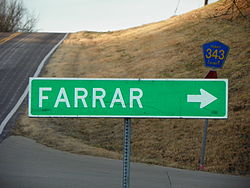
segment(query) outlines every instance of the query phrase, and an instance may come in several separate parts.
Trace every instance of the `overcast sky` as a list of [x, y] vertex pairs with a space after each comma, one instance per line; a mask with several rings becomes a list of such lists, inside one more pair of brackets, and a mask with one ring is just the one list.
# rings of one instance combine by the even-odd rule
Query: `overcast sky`
[[[86, 30], [91, 31], [110, 31], [119, 30], [154, 22], [164, 20], [174, 15], [178, 15], [202, 7], [204, 3], [204, 0], [23, 0], [24, 6], [36, 15], [38, 15], [39, 19], [36, 29], [42, 32], [73, 32]], [[209, 0], [209, 3], [215, 2], [219, 0]]]

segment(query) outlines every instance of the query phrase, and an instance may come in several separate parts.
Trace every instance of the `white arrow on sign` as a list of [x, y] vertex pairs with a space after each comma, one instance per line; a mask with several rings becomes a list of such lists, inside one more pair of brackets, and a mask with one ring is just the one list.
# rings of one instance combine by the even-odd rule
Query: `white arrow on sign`
[[217, 98], [209, 93], [203, 89], [200, 89], [200, 91], [201, 95], [187, 95], [187, 102], [200, 102], [200, 108], [204, 108], [205, 107], [214, 101], [218, 99]]

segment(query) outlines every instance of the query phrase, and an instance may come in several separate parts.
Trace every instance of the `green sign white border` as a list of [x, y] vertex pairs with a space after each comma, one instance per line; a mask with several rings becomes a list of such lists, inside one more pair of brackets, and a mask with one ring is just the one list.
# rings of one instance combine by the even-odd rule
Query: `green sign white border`
[[[228, 79], [195, 79], [197, 78], [189, 79], [161, 79], [133, 78], [66, 78], [46, 77], [30, 77], [29, 80], [29, 94], [28, 103], [29, 101], [28, 108], [28, 116], [31, 117], [39, 117], [44, 118], [46, 117], [51, 118], [55, 117], [60, 118], [58, 117], [65, 118], [81, 118], [79, 117], [86, 118], [137, 118], [158, 119], [227, 119], [228, 117]], [[225, 116], [221, 117], [207, 116], [139, 116], [141, 115], [135, 116], [131, 116], [111, 115], [60, 115], [35, 115], [31, 114], [31, 92], [32, 94], [31, 88], [31, 84], [32, 80], [111, 80], [115, 81], [119, 80], [128, 81], [217, 81], [224, 81], [226, 85], [225, 99], [226, 101], [225, 110]]]

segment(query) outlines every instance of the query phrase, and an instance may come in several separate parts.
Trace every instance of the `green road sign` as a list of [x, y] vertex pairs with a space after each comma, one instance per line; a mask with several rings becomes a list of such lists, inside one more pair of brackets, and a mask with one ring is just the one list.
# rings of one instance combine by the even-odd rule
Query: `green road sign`
[[86, 79], [64, 78], [30, 78], [29, 91], [29, 117], [111, 117], [134, 118], [227, 118], [228, 88], [228, 79]]

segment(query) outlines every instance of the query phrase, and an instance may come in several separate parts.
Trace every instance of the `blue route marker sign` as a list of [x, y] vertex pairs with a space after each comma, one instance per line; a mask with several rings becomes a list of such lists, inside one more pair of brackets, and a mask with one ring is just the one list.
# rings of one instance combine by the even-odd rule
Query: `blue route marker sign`
[[230, 49], [228, 46], [218, 41], [214, 41], [202, 45], [203, 49], [204, 59], [206, 68], [207, 67], [218, 68], [222, 68]]

